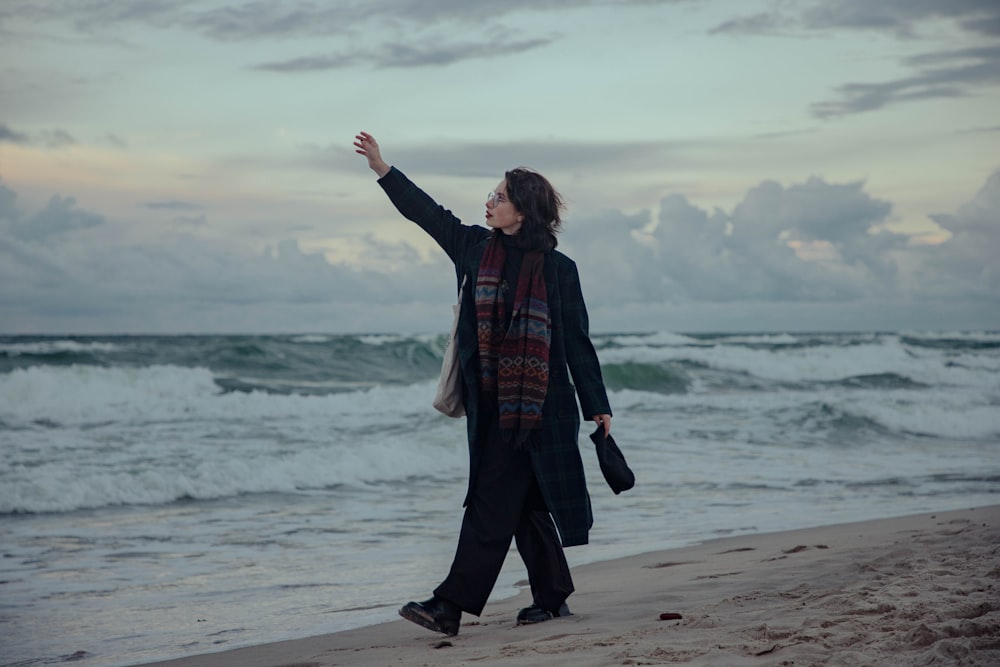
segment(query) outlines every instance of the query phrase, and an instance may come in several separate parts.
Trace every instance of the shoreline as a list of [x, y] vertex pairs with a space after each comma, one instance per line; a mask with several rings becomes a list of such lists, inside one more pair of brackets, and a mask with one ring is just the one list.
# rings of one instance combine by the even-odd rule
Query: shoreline
[[[133, 667], [291, 667], [490, 664], [588, 666], [678, 664], [710, 666], [791, 664], [982, 665], [1000, 664], [1000, 504], [983, 507], [715, 539], [690, 546], [581, 565], [572, 569], [577, 590], [568, 601], [574, 615], [531, 626], [514, 626], [517, 609], [531, 603], [528, 591], [490, 603], [480, 618], [464, 614], [460, 633], [455, 638], [433, 633], [401, 619], [328, 634], [141, 664]], [[680, 614], [680, 619], [661, 620], [661, 614]]]

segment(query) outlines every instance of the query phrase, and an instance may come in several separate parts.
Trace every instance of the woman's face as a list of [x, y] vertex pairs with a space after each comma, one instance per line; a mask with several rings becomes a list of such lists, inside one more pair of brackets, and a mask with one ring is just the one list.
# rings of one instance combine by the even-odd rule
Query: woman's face
[[506, 181], [502, 180], [486, 204], [486, 224], [493, 228], [502, 230], [504, 234], [512, 235], [517, 234], [523, 224], [523, 216], [507, 198], [506, 190], [507, 186]]

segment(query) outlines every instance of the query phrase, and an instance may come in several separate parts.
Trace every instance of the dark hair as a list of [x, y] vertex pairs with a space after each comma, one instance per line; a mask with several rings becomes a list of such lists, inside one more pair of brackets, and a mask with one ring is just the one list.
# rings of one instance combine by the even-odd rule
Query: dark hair
[[535, 171], [522, 167], [505, 172], [506, 190], [507, 198], [524, 217], [521, 227], [517, 235], [518, 244], [523, 250], [547, 252], [557, 246], [556, 234], [561, 228], [560, 212], [564, 207], [564, 202], [559, 194], [545, 177]]

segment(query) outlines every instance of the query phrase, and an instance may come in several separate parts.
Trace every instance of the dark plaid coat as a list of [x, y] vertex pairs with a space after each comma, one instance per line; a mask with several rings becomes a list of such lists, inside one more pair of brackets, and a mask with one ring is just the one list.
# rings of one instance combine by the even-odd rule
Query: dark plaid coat
[[[589, 337], [589, 322], [575, 263], [559, 251], [545, 253], [543, 266], [551, 324], [549, 385], [544, 405], [539, 449], [532, 452], [533, 468], [547, 506], [554, 519], [564, 547], [586, 544], [593, 519], [579, 446], [580, 410], [575, 399], [578, 395], [586, 419], [611, 412], [597, 356]], [[415, 222], [436, 240], [454, 263], [459, 285], [465, 276], [467, 288], [463, 293], [457, 337], [464, 384], [470, 464], [470, 482], [466, 504], [472, 496], [478, 462], [476, 436], [478, 432], [478, 351], [474, 291], [479, 264], [492, 232], [484, 227], [463, 225], [452, 213], [439, 205], [397, 169], [393, 168], [379, 182], [401, 214]]]

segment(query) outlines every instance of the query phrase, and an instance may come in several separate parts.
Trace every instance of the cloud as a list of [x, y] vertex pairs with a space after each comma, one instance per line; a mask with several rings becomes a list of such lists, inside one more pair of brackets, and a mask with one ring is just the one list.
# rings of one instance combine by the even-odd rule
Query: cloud
[[9, 188], [0, 179], [0, 225], [8, 225], [13, 223], [20, 219], [21, 214], [16, 205], [16, 192]]
[[804, 304], [815, 314], [817, 304], [861, 304], [875, 301], [898, 311], [909, 302], [935, 302], [941, 305], [989, 301], [1000, 309], [1000, 262], [994, 250], [1000, 245], [1000, 170], [996, 171], [970, 202], [954, 214], [930, 216], [953, 237], [939, 245], [920, 245], [907, 236], [886, 231], [893, 204], [867, 194], [863, 182], [831, 183], [816, 177], [786, 186], [769, 180], [752, 187], [731, 211], [698, 207], [680, 192], [663, 198], [655, 218], [647, 212], [630, 216], [612, 210], [568, 221], [566, 246], [585, 268], [581, 273], [590, 298], [606, 310], [611, 303], [643, 320], [643, 308], [686, 308], [698, 303], [703, 310], [713, 303], [740, 308], [744, 322], [753, 312], [740, 305], [752, 303], [776, 313], [778, 304]]
[[996, 34], [996, 24], [1000, 19], [1000, 6], [993, 0], [948, 0], [944, 2], [904, 0], [881, 0], [874, 2], [867, 0], [823, 0], [806, 9], [802, 15], [802, 23], [809, 29], [837, 28], [889, 30], [905, 35], [914, 35], [916, 25], [921, 22], [948, 19], [956, 20], [963, 29], [984, 34]]
[[[909, 238], [883, 230], [893, 206], [864, 192], [864, 182], [834, 183], [815, 177], [787, 187], [773, 181], [760, 182], [730, 211], [699, 208], [680, 192], [663, 198], [655, 218], [648, 212], [631, 216], [609, 211], [567, 223], [573, 234], [570, 248], [588, 267], [584, 280], [602, 303], [663, 304], [707, 303], [730, 304], [753, 301], [760, 303], [837, 302], [898, 295], [896, 253], [906, 250]], [[597, 279], [586, 280], [596, 265]]]
[[30, 144], [30, 138], [27, 134], [15, 131], [10, 128], [5, 124], [0, 123], [0, 143], [12, 143], [22, 145]]
[[791, 9], [760, 13], [726, 20], [710, 30], [710, 34], [775, 34], [793, 29], [814, 31], [835, 29], [888, 31], [902, 36], [913, 37], [920, 23], [944, 20], [953, 20], [962, 30], [985, 35], [1000, 35], [1000, 5], [994, 0], [951, 0], [945, 1], [923, 0], [815, 0], [800, 7], [793, 5]]
[[863, 192], [863, 183], [832, 184], [816, 177], [787, 187], [768, 180], [751, 189], [730, 214], [718, 209], [710, 213], [694, 207], [682, 195], [674, 195], [662, 201], [658, 224], [652, 235], [658, 266], [666, 284], [679, 288], [694, 300], [733, 301], [748, 299], [775, 300], [841, 300], [859, 297], [885, 284], [895, 271], [887, 251], [905, 245], [905, 236], [872, 233], [887, 218], [892, 206]]
[[344, 68], [364, 64], [380, 69], [447, 65], [466, 60], [489, 58], [531, 50], [552, 43], [548, 38], [517, 41], [508, 41], [485, 44], [475, 42], [443, 44], [437, 41], [417, 46], [396, 43], [385, 45], [367, 52], [353, 52], [349, 54], [305, 57], [257, 65], [254, 69], [284, 73], [310, 72]]
[[43, 131], [40, 135], [39, 140], [42, 145], [48, 148], [60, 148], [76, 144], [76, 140], [67, 132], [60, 129]]
[[917, 69], [917, 73], [909, 77], [878, 83], [850, 83], [839, 86], [840, 99], [815, 103], [811, 109], [816, 117], [825, 118], [876, 110], [892, 104], [921, 99], [970, 96], [978, 86], [1000, 84], [1000, 47], [982, 47], [921, 54], [905, 59], [904, 64]]
[[129, 146], [128, 142], [123, 139], [112, 133], [108, 133], [103, 139], [105, 143], [115, 148], [123, 149]]
[[[408, 172], [451, 176], [463, 178], [496, 178], [506, 170], [521, 165], [544, 172], [584, 172], [589, 170], [662, 168], [664, 164], [678, 163], [688, 166], [703, 164], [706, 158], [697, 156], [696, 150], [716, 147], [715, 142], [692, 140], [660, 141], [583, 142], [538, 140], [528, 141], [436, 143], [394, 148], [383, 154], [386, 160]], [[311, 145], [302, 147], [302, 160], [306, 165], [326, 170], [335, 169], [357, 173], [358, 157], [353, 150], [336, 144], [326, 147]]]
[[[1000, 34], [1000, 4], [994, 0], [954, 0], [947, 2], [900, 0], [822, 0], [800, 7], [732, 18], [712, 28], [709, 34], [760, 35], [800, 35], [821, 30], [877, 30], [891, 32], [904, 37], [915, 37], [920, 24], [952, 20], [961, 31], [989, 36]], [[1000, 47], [992, 46], [973, 47], [924, 53], [903, 59], [900, 65], [913, 71], [911, 75], [891, 80], [871, 83], [850, 82], [837, 87], [837, 98], [812, 104], [811, 112], [815, 117], [826, 119], [877, 110], [893, 104], [926, 99], [972, 96], [980, 87], [1000, 84]]]
[[793, 18], [778, 12], [763, 12], [756, 14], [729, 19], [708, 30], [709, 34], [767, 35], [781, 33], [787, 28], [793, 27], [797, 24]]
[[67, 232], [99, 226], [105, 222], [105, 218], [98, 214], [78, 208], [74, 198], [54, 195], [43, 210], [19, 224], [14, 226], [13, 233], [15, 237], [24, 240], [38, 240], [55, 235], [63, 234]]
[[170, 26], [181, 19], [197, 1], [185, 0], [164, 1], [136, 0], [85, 0], [81, 1], [45, 0], [6, 0], [0, 8], [0, 23], [6, 23], [19, 19], [36, 24], [51, 20], [64, 20], [72, 25], [77, 31], [87, 33], [116, 24], [132, 24], [139, 23], [161, 27]]
[[[893, 205], [864, 192], [864, 182], [830, 183], [815, 177], [787, 187], [767, 180], [752, 188], [730, 212], [716, 208], [710, 211], [694, 205], [681, 193], [663, 198], [655, 224], [637, 232], [632, 226], [632, 241], [624, 252], [620, 246], [626, 230], [611, 216], [602, 216], [618, 229], [618, 241], [599, 237], [599, 245], [626, 256], [611, 256], [616, 266], [629, 268], [621, 273], [614, 290], [615, 277], [605, 277], [593, 286], [604, 302], [733, 304], [826, 303], [861, 303], [876, 300], [883, 304], [936, 303], [949, 309], [961, 303], [970, 304], [970, 312], [986, 308], [1000, 313], [1000, 205], [1000, 168], [991, 175], [973, 199], [955, 213], [931, 215], [932, 219], [952, 236], [938, 245], [921, 245], [884, 229]], [[598, 228], [598, 219], [588, 223], [585, 234]]]
[[[696, 320], [675, 321], [677, 313], [700, 313], [718, 326], [760, 330], [808, 326], [812, 323], [849, 328], [856, 321], [868, 328], [895, 328], [899, 322], [935, 322], [934, 314], [1000, 312], [1000, 265], [993, 249], [1000, 247], [1000, 170], [957, 212], [931, 216], [952, 237], [937, 245], [917, 245], [908, 237], [884, 230], [893, 205], [868, 193], [864, 181], [836, 183], [817, 177], [786, 185], [770, 180], [755, 185], [731, 210], [701, 207], [680, 192], [664, 196], [657, 211], [593, 211], [569, 218], [559, 246], [577, 262], [589, 304], [607, 328], [626, 330], [664, 326], [691, 331], [700, 328]], [[445, 331], [454, 292], [453, 272], [440, 252], [427, 263], [413, 247], [368, 236], [351, 241], [358, 248], [351, 266], [331, 263], [322, 253], [305, 251], [298, 239], [288, 238], [256, 252], [230, 239], [200, 236], [196, 226], [183, 233], [168, 227], [139, 242], [118, 240], [120, 235], [95, 231], [104, 218], [77, 208], [71, 198], [54, 197], [42, 212], [25, 217], [16, 207], [16, 194], [0, 182], [0, 322], [23, 331], [211, 332], [314, 331]], [[187, 202], [147, 202], [166, 204], [165, 211], [183, 210]]]
[[172, 222], [180, 225], [199, 226], [207, 225], [207, 219], [205, 215], [201, 215], [197, 216], [179, 216], [172, 219]]
[[263, 63], [253, 66], [256, 70], [284, 73], [291, 73], [324, 71], [351, 67], [357, 64], [368, 62], [368, 57], [358, 53], [348, 53], [350, 54], [338, 55], [306, 56], [288, 60]]
[[973, 32], [978, 32], [984, 35], [991, 36], [1000, 36], [1000, 15], [996, 15], [992, 17], [980, 19], [971, 19], [961, 22], [961, 26], [966, 30]]
[[[293, 39], [312, 36], [351, 36], [374, 25], [394, 26], [401, 32], [410, 33], [414, 28], [447, 26], [478, 27], [486, 21], [496, 21], [516, 13], [561, 12], [595, 6], [623, 8], [656, 4], [653, 0], [508, 0], [500, 4], [483, 0], [442, 0], [431, 2], [420, 0], [345, 0], [323, 3], [306, 0], [255, 0], [248, 2], [207, 2], [203, 0], [92, 0], [70, 3], [59, 0], [8, 0], [0, 11], [0, 22], [18, 18], [32, 21], [67, 20], [80, 32], [101, 32], [116, 26], [140, 24], [165, 29], [186, 27], [214, 40], [233, 41], [268, 39]], [[696, 0], [667, 0], [672, 4], [689, 3]]]
[[[52, 0], [13, 0], [0, 10], [0, 23], [18, 19], [35, 24], [46, 22], [68, 23], [78, 32], [111, 39], [111, 34], [136, 26], [193, 32], [213, 41], [232, 42], [319, 39], [355, 45], [339, 52], [314, 54], [256, 64], [251, 69], [268, 72], [295, 73], [333, 70], [364, 65], [381, 69], [442, 66], [466, 60], [499, 57], [537, 49], [557, 41], [555, 36], [533, 36], [528, 33], [537, 25], [551, 25], [559, 14], [596, 6], [614, 7], [621, 11], [631, 6], [642, 7], [659, 4], [650, 0], [510, 0], [500, 4], [478, 0], [446, 0], [430, 2], [419, 0], [347, 0], [325, 3], [302, 0], [255, 0], [248, 2], [212, 2], [205, 0], [179, 0], [172, 2], [141, 0], [92, 0], [70, 3]], [[667, 4], [693, 3], [697, 0], [667, 0]], [[534, 19], [539, 14], [546, 15], [545, 22]]]
[[[421, 327], [424, 331], [447, 322], [449, 295], [453, 294], [453, 273], [442, 257], [431, 263], [420, 263], [418, 252], [404, 244], [378, 242], [373, 238], [361, 239], [358, 254], [373, 266], [384, 266], [386, 258], [406, 262], [406, 274], [329, 263], [322, 253], [303, 251], [297, 239], [285, 239], [261, 251], [250, 250], [231, 239], [198, 237], [195, 227], [181, 233], [177, 228], [163, 228], [139, 242], [120, 240], [113, 230], [97, 234], [96, 226], [106, 224], [102, 216], [79, 209], [72, 198], [55, 196], [42, 211], [24, 216], [16, 207], [16, 193], [0, 183], [0, 324], [6, 331], [219, 331], [384, 330], [374, 324], [376, 317], [387, 323], [433, 296]], [[279, 319], [276, 314], [285, 312], [290, 319]]]
[[930, 216], [936, 223], [950, 233], [951, 237], [941, 245], [921, 248], [923, 287], [932, 294], [949, 294], [960, 288], [970, 295], [996, 302], [1000, 297], [1000, 255], [997, 251], [1000, 246], [1000, 168], [987, 179], [971, 201], [962, 205], [955, 214], [935, 214]]
[[182, 211], [199, 211], [204, 209], [203, 205], [191, 202], [176, 200], [160, 201], [144, 202], [139, 206], [155, 210]]
[[[483, 0], [444, 0], [433, 2], [418, 0], [358, 0], [333, 3], [320, 3], [296, 1], [259, 0], [241, 5], [229, 5], [201, 12], [190, 12], [182, 19], [188, 27], [193, 27], [213, 38], [223, 40], [240, 40], [264, 37], [295, 37], [313, 35], [351, 35], [360, 27], [374, 23], [389, 25], [409, 24], [402, 32], [409, 33], [416, 27], [463, 26], [480, 27], [484, 21], [497, 21], [509, 15], [524, 12], [559, 12], [594, 6], [613, 6], [621, 8], [650, 5], [650, 0], [508, 0], [502, 4]], [[669, 0], [674, 3], [689, 2], [693, 0]]]
[[[448, 316], [447, 297], [454, 291], [452, 272], [445, 264], [413, 264], [404, 276], [330, 264], [321, 253], [304, 252], [295, 239], [286, 239], [260, 253], [248, 252], [226, 240], [202, 238], [191, 234], [168, 233], [142, 243], [108, 243], [97, 237], [76, 239], [71, 243], [33, 244], [0, 235], [0, 320], [6, 330], [35, 331], [201, 332], [318, 331], [385, 330], [409, 324], [395, 319], [416, 304], [427, 304], [427, 294], [435, 295], [442, 303], [426, 308], [431, 318], [420, 323], [420, 329], [444, 328]], [[381, 319], [381, 327], [370, 323], [376, 316]]]
[[588, 299], [596, 303], [623, 303], [669, 298], [673, 294], [664, 294], [658, 287], [663, 277], [651, 260], [651, 250], [643, 245], [644, 231], [652, 221], [652, 213], [646, 210], [631, 214], [613, 209], [606, 209], [568, 218], [558, 248], [576, 260], [580, 266], [581, 281]]
[[1000, 125], [995, 126], [991, 126], [977, 127], [965, 129], [959, 131], [960, 134], [977, 133], [985, 133], [1000, 132]]
[[16, 207], [16, 193], [0, 183], [0, 229], [6, 229], [13, 238], [23, 241], [38, 241], [69, 232], [98, 226], [104, 224], [105, 218], [98, 214], [78, 208], [74, 198], [54, 195], [43, 209], [34, 215], [25, 218]]
[[76, 144], [76, 140], [67, 132], [61, 129], [47, 130], [40, 132], [37, 136], [33, 137], [29, 134], [13, 130], [4, 124], [0, 124], [0, 143], [12, 143], [20, 145], [37, 145], [55, 149]]
[[[175, 213], [188, 213], [204, 211], [205, 207], [201, 204], [179, 200], [170, 200], [166, 201], [152, 201], [139, 204], [140, 207], [157, 211], [163, 211]], [[207, 217], [203, 214], [198, 215], [177, 215], [170, 220], [173, 224], [184, 226], [203, 226], [207, 224]]]

